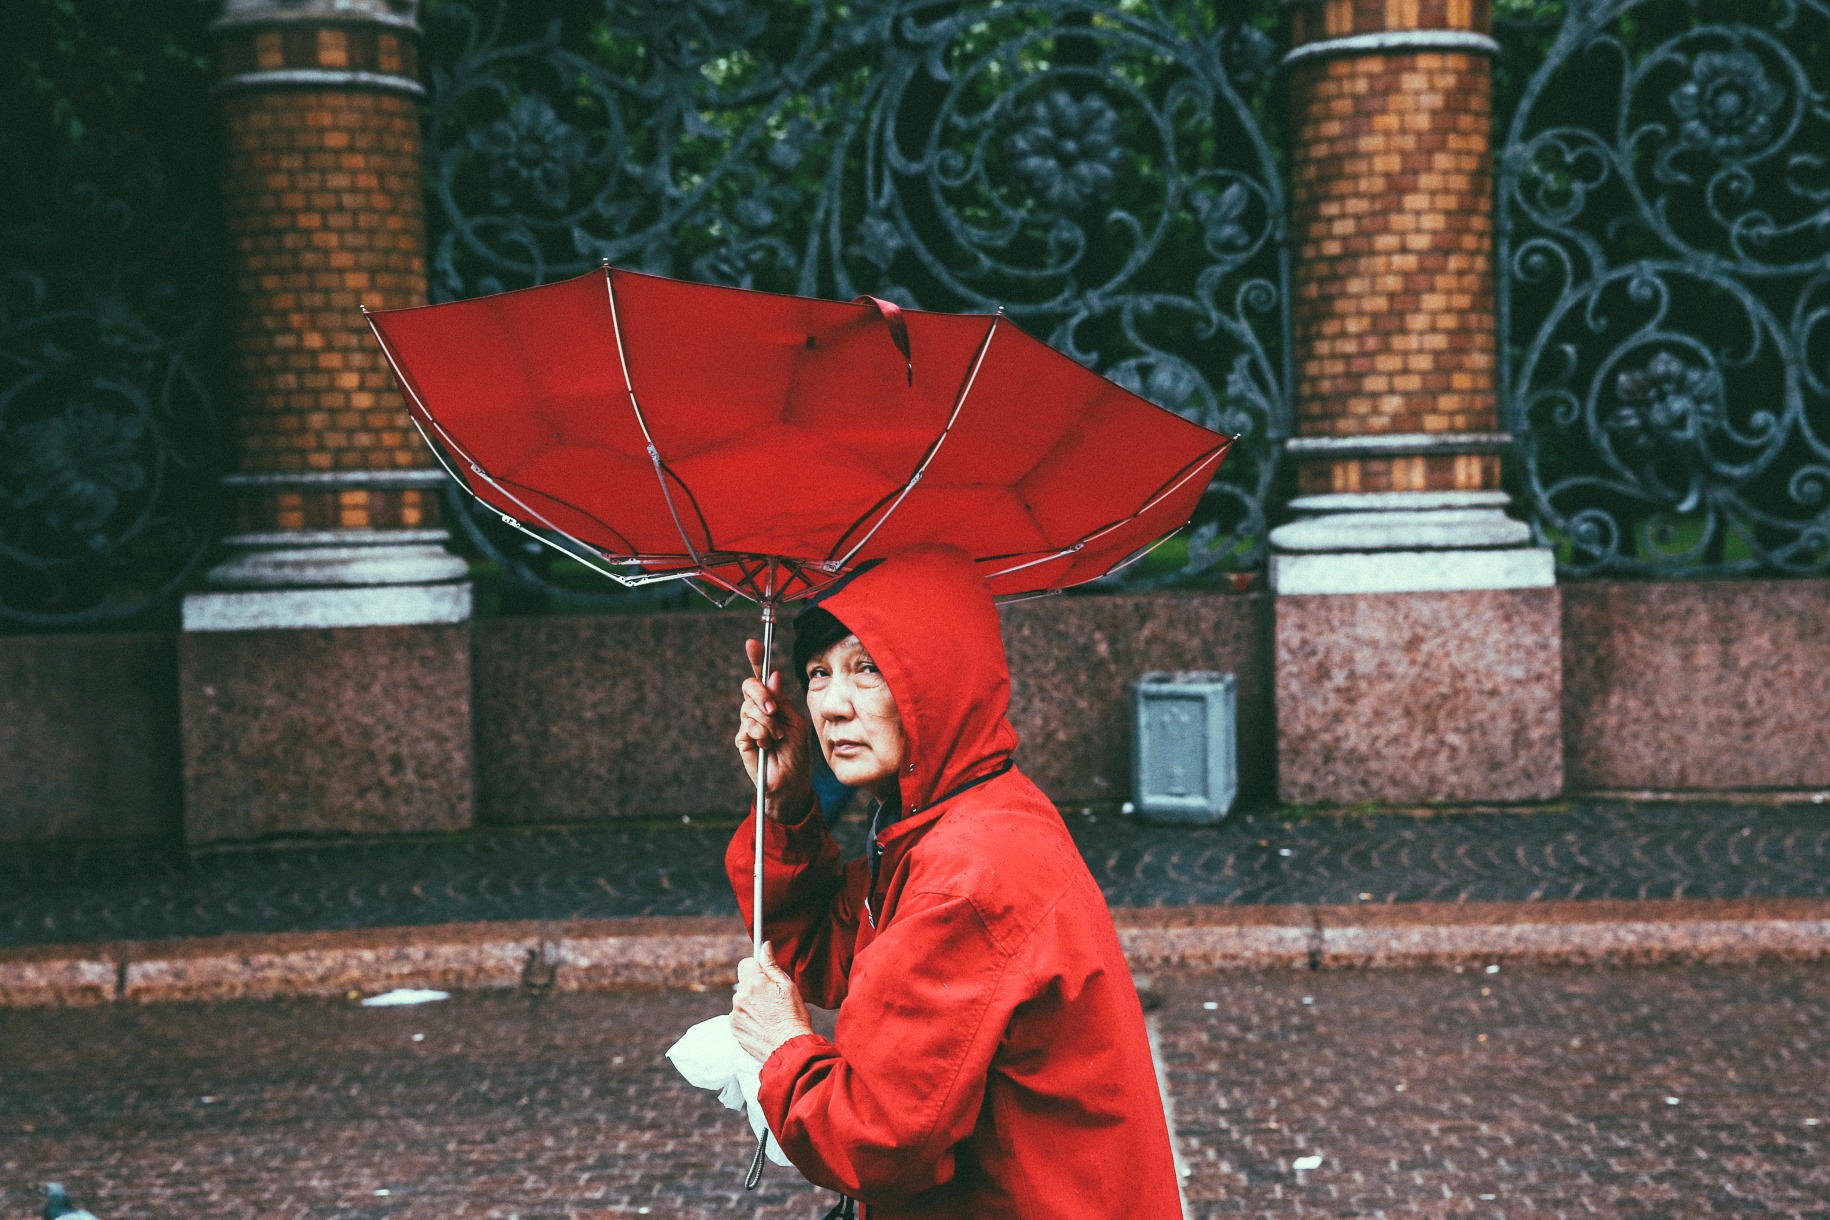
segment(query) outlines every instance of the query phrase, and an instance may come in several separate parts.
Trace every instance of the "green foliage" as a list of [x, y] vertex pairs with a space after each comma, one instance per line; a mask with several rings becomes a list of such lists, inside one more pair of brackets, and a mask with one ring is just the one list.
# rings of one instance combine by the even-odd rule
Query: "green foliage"
[[0, 111], [7, 115], [8, 136], [57, 148], [84, 145], [121, 128], [140, 128], [150, 121], [177, 129], [210, 112], [211, 42], [207, 27], [218, 6], [210, 0], [5, 0], [0, 22]]

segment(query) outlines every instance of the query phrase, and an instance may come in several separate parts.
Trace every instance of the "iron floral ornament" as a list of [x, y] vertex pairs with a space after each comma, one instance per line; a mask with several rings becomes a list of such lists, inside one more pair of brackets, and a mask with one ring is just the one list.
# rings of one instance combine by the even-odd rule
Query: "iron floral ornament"
[[1786, 93], [1767, 76], [1757, 56], [1747, 50], [1702, 51], [1693, 59], [1690, 78], [1670, 94], [1670, 107], [1680, 120], [1679, 135], [1684, 146], [1706, 150], [1724, 161], [1747, 158], [1765, 149], [1778, 134], [1778, 119]]
[[1830, 0], [1793, 0], [1712, 22], [1693, 0], [1605, 0], [1567, 7], [1550, 50], [1530, 76], [1500, 156], [1499, 199], [1502, 415], [1516, 443], [1522, 499], [1565, 574], [1825, 573], [1830, 566], [1830, 265], [1825, 253], [1825, 207], [1830, 195], [1830, 61], [1802, 50], [1830, 42]]

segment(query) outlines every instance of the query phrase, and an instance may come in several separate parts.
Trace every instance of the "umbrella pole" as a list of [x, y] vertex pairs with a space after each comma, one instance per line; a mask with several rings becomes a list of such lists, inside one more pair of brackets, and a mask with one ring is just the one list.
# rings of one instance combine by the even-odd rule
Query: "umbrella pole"
[[[763, 844], [767, 774], [769, 754], [768, 750], [759, 750], [756, 780], [752, 901], [752, 956], [760, 961], [763, 941]], [[773, 602], [766, 600], [761, 603], [763, 632], [762, 679], [766, 686], [771, 671], [775, 610]]]

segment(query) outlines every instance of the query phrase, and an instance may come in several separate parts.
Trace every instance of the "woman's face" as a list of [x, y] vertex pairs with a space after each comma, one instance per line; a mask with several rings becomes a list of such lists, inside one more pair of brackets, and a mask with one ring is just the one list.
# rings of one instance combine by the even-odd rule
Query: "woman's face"
[[881, 801], [896, 797], [898, 776], [905, 759], [907, 743], [896, 704], [883, 675], [854, 634], [847, 636], [808, 661], [805, 675], [809, 715], [825, 757], [836, 778], [848, 787], [863, 788]]

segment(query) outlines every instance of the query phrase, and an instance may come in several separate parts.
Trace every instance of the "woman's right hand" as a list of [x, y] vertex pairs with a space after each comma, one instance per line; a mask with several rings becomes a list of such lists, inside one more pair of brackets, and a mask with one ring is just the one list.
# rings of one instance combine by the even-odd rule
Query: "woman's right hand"
[[744, 682], [739, 728], [734, 741], [754, 786], [760, 753], [768, 751], [766, 816], [781, 822], [797, 822], [806, 815], [812, 800], [811, 773], [811, 734], [808, 721], [783, 693], [782, 672], [773, 670], [764, 682], [762, 671], [762, 645], [757, 639], [746, 640], [746, 653], [753, 676]]

